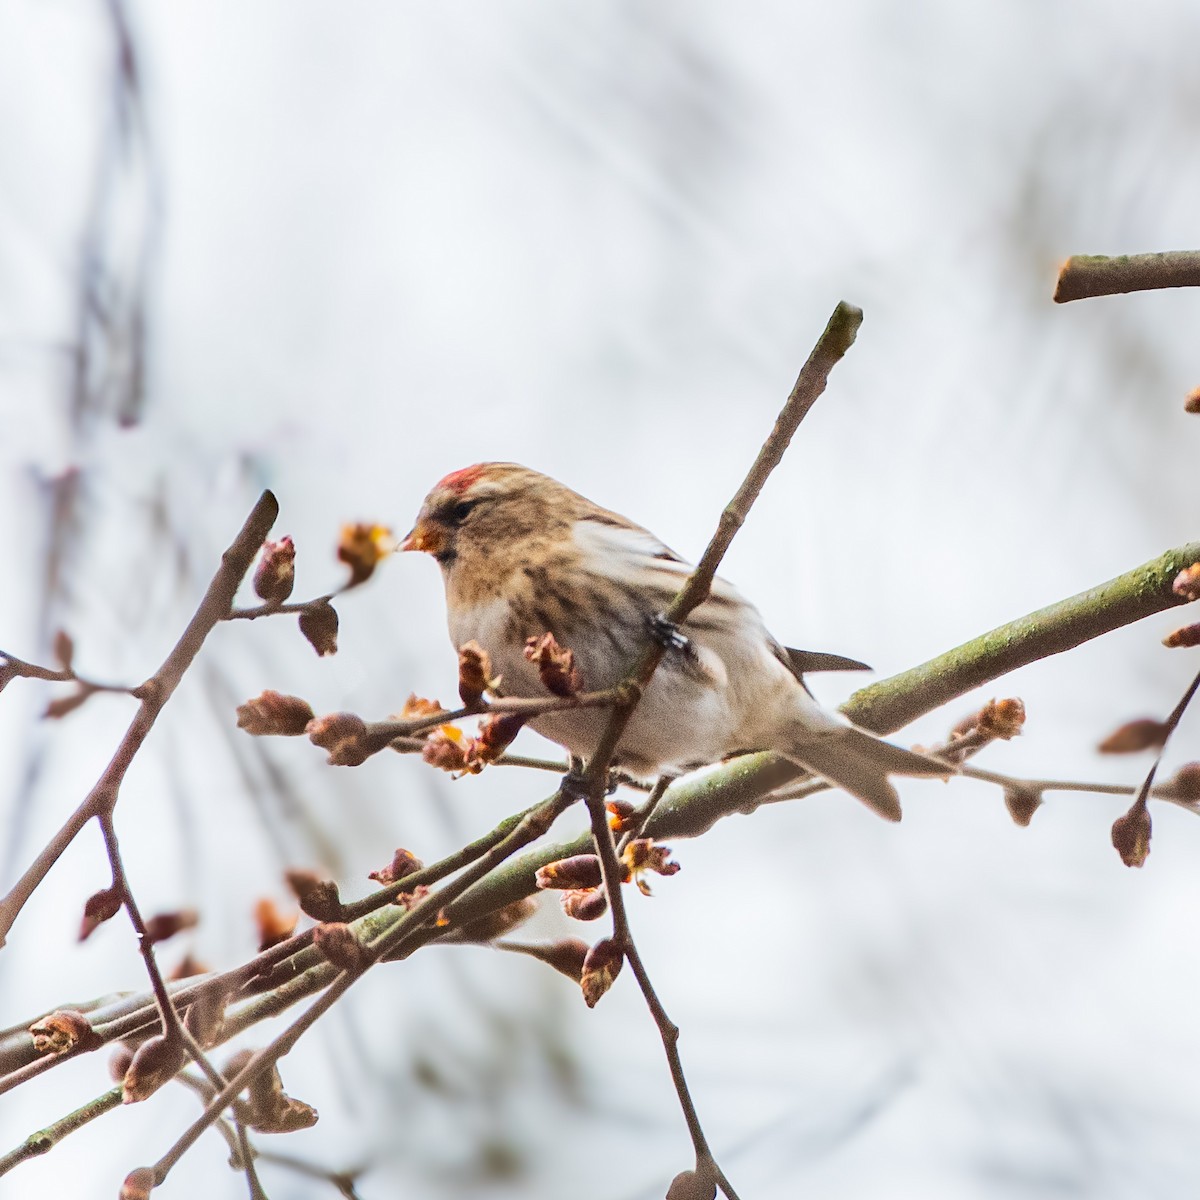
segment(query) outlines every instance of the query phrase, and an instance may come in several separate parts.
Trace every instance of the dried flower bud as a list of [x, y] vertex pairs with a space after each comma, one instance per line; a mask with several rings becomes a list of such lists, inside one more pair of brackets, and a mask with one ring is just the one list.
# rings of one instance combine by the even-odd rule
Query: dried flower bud
[[399, 720], [410, 720], [439, 714], [445, 711], [443, 707], [439, 701], [419, 697], [414, 693], [410, 693], [398, 715]]
[[627, 874], [627, 878], [632, 878], [641, 893], [647, 896], [652, 894], [648, 883], [644, 877], [648, 871], [664, 876], [672, 876], [680, 870], [680, 863], [670, 860], [671, 851], [669, 847], [658, 845], [650, 838], [638, 838], [630, 841], [622, 853], [621, 860]]
[[85, 941], [100, 924], [110, 919], [120, 911], [122, 903], [121, 891], [115, 885], [92, 894], [85, 903], [78, 938], [80, 942]]
[[267, 604], [282, 604], [292, 595], [295, 578], [295, 547], [291, 536], [285, 536], [279, 540], [264, 542], [261, 556], [253, 577], [253, 590]]
[[194, 957], [189, 950], [170, 973], [169, 979], [176, 981], [207, 973], [211, 968]]
[[575, 695], [582, 690], [583, 684], [579, 671], [575, 666], [573, 652], [559, 645], [551, 632], [528, 638], [524, 651], [525, 658], [536, 666], [543, 686], [554, 695], [565, 698]]
[[225, 1012], [230, 994], [223, 988], [209, 985], [201, 988], [185, 1013], [184, 1024], [201, 1047], [207, 1049], [217, 1045], [222, 1039], [225, 1022]]
[[350, 925], [342, 922], [327, 922], [319, 925], [313, 930], [314, 944], [318, 950], [327, 960], [340, 969], [355, 972], [363, 966], [365, 959], [364, 948]]
[[59, 629], [55, 634], [53, 640], [53, 655], [62, 670], [69, 673], [72, 667], [74, 648], [73, 640], [65, 630]]
[[602, 889], [581, 889], [562, 892], [560, 900], [564, 914], [571, 918], [582, 921], [591, 921], [601, 918], [608, 909], [607, 897]]
[[461, 730], [454, 726], [443, 725], [432, 731], [426, 738], [422, 751], [422, 759], [430, 765], [449, 772], [463, 772], [469, 769], [466, 740]]
[[30, 1026], [28, 1030], [33, 1040], [35, 1052], [40, 1055], [59, 1054], [78, 1048], [85, 1050], [93, 1049], [102, 1044], [102, 1039], [96, 1034], [85, 1016], [74, 1009], [62, 1009], [44, 1016]]
[[1132, 867], [1142, 867], [1149, 853], [1152, 828], [1151, 820], [1145, 799], [1139, 799], [1134, 802], [1130, 809], [1115, 821], [1112, 827], [1112, 842], [1125, 865]]
[[1018, 826], [1029, 827], [1034, 813], [1043, 805], [1043, 796], [1040, 789], [1014, 784], [1006, 787], [1004, 791], [1004, 799], [1006, 807], [1012, 819]]
[[592, 1009], [604, 994], [608, 991], [621, 969], [624, 959], [624, 951], [613, 938], [604, 938], [593, 945], [585, 956], [580, 983], [587, 1006]]
[[338, 886], [334, 881], [324, 878], [310, 870], [289, 869], [285, 873], [285, 879], [295, 895], [303, 912], [314, 920], [322, 922], [341, 920], [342, 908]]
[[1015, 698], [991, 699], [978, 713], [977, 728], [996, 739], [1008, 740], [1020, 734], [1026, 718], [1025, 708], [1021, 699]]
[[422, 869], [423, 865], [422, 861], [405, 848], [399, 848], [395, 852], [390, 864], [380, 870], [370, 873], [367, 877], [385, 886], [394, 883]]
[[583, 965], [590, 946], [579, 938], [565, 938], [553, 942], [545, 943], [500, 943], [503, 949], [524, 954], [544, 962], [577, 983], [582, 979]]
[[80, 686], [65, 696], [58, 697], [50, 701], [43, 712], [43, 718], [50, 720], [60, 720], [83, 705], [93, 693], [92, 689]]
[[536, 910], [536, 902], [530, 897], [523, 897], [470, 922], [461, 925], [442, 938], [443, 942], [474, 943], [488, 943], [513, 931], [531, 917]]
[[710, 1174], [703, 1175], [696, 1171], [690, 1169], [681, 1172], [674, 1177], [666, 1194], [666, 1200], [714, 1200], [716, 1193], [716, 1183]]
[[136, 1051], [124, 1078], [122, 1088], [122, 1102], [128, 1104], [143, 1101], [175, 1076], [185, 1064], [186, 1058], [182, 1042], [162, 1035], [147, 1039]]
[[272, 1063], [255, 1076], [248, 1085], [246, 1103], [237, 1105], [239, 1113], [246, 1124], [257, 1131], [267, 1133], [283, 1133], [311, 1127], [318, 1119], [316, 1109], [285, 1094], [277, 1064]]
[[294, 932], [298, 921], [298, 914], [282, 914], [272, 899], [265, 897], [257, 901], [254, 912], [258, 933], [259, 953], [289, 938]]
[[146, 923], [147, 937], [152, 944], [167, 940], [183, 930], [195, 927], [199, 919], [197, 912], [191, 909], [155, 914]]
[[154, 1169], [147, 1167], [139, 1167], [127, 1175], [121, 1189], [119, 1200], [149, 1200], [150, 1194], [157, 1184]]
[[320, 601], [307, 606], [299, 615], [299, 627], [302, 634], [309, 642], [320, 657], [335, 654], [337, 649], [338, 617], [332, 605], [327, 601]]
[[1194, 414], [1200, 413], [1200, 386], [1190, 392], [1185, 399], [1184, 404], [1185, 413]]
[[616, 836], [623, 834], [632, 826], [637, 813], [637, 807], [627, 799], [608, 799], [606, 806], [609, 827]]
[[1200, 599], [1200, 563], [1195, 563], [1185, 568], [1178, 573], [1173, 582], [1172, 589], [1175, 595], [1188, 602]]
[[366, 723], [354, 713], [341, 712], [315, 718], [308, 723], [306, 732], [311, 742], [328, 752], [327, 762], [331, 765], [357, 766], [370, 757]]
[[458, 649], [458, 684], [460, 697], [464, 706], [473, 707], [479, 704], [485, 692], [494, 690], [500, 680], [493, 678], [490, 659], [486, 651], [475, 641], [470, 641]]
[[395, 550], [395, 543], [390, 530], [386, 527], [367, 523], [345, 524], [341, 530], [337, 554], [338, 559], [350, 568], [349, 586], [356, 586], [369, 579], [380, 561]]
[[1100, 742], [1097, 748], [1101, 753], [1115, 754], [1132, 753], [1148, 749], [1157, 749], [1164, 745], [1169, 732], [1168, 726], [1163, 722], [1147, 718], [1130, 721], [1119, 727]]
[[1162, 785], [1161, 790], [1175, 799], [1190, 802], [1200, 801], [1200, 762], [1191, 762], [1180, 767], [1173, 777]]
[[558, 889], [565, 890], [590, 889], [599, 887], [603, 881], [600, 859], [594, 854], [582, 854], [555, 861], [538, 868], [535, 877], [536, 887], [544, 889]]
[[298, 697], [284, 694], [271, 690], [267, 690], [237, 707], [237, 726], [253, 736], [296, 736], [304, 734], [307, 726], [314, 718], [314, 712], [308, 702]]
[[1163, 645], [1169, 648], [1194, 647], [1200, 644], [1200, 623], [1179, 627], [1163, 638]]
[[476, 775], [486, 765], [496, 761], [502, 756], [525, 724], [525, 717], [513, 714], [491, 715], [481, 721], [477, 736], [467, 743], [465, 750], [468, 771]]
[[132, 1061], [134, 1051], [132, 1047], [124, 1043], [117, 1043], [110, 1054], [108, 1061], [108, 1070], [110, 1078], [117, 1083], [122, 1082]]

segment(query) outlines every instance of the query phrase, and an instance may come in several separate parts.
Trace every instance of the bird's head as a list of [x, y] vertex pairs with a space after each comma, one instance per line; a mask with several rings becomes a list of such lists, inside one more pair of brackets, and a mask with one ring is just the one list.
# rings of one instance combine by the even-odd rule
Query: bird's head
[[481, 463], [455, 471], [438, 482], [425, 498], [413, 528], [401, 544], [399, 549], [429, 552], [447, 572], [465, 552], [489, 558], [501, 557], [506, 547], [518, 548], [530, 537], [551, 538], [565, 536], [583, 498], [546, 476], [514, 463]]

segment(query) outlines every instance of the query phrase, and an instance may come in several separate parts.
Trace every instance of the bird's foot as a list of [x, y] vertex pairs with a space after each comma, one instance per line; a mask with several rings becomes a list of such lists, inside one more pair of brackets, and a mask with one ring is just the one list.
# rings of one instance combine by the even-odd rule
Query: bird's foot
[[687, 652], [691, 645], [690, 641], [677, 624], [669, 619], [662, 613], [657, 613], [648, 618], [649, 631], [653, 639], [666, 650], [673, 650], [679, 652]]

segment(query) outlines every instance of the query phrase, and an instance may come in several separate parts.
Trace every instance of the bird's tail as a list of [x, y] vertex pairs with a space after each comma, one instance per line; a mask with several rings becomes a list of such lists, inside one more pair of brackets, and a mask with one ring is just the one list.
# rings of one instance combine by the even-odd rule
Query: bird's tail
[[887, 820], [900, 821], [902, 814], [898, 794], [888, 779], [889, 775], [945, 778], [954, 773], [954, 768], [946, 763], [896, 746], [854, 726], [847, 725], [839, 729], [799, 740], [785, 752], [787, 756], [834, 785], [854, 795]]

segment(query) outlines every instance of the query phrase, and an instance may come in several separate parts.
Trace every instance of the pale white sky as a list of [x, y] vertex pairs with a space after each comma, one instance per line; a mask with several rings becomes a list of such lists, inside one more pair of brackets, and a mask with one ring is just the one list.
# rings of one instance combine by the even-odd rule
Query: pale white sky
[[[342, 520], [367, 517], [406, 528], [424, 491], [447, 470], [484, 458], [524, 460], [646, 524], [683, 553], [698, 554], [837, 299], [865, 308], [861, 335], [735, 544], [724, 572], [756, 599], [783, 641], [856, 655], [889, 672], [1197, 536], [1193, 482], [1200, 427], [1180, 406], [1199, 379], [1194, 351], [1200, 297], [1186, 291], [1052, 306], [1054, 265], [1068, 254], [1195, 247], [1200, 206], [1200, 101], [1193, 64], [1200, 12], [1190, 3], [956, 3], [485, 5], [133, 4], [155, 185], [133, 164], [114, 185], [107, 249], [127, 282], [149, 211], [161, 216], [149, 257], [147, 408], [140, 428], [69, 430], [62, 349], [72, 339], [80, 234], [107, 114], [110, 44], [101, 4], [12, 2], [0, 14], [0, 531], [9, 585], [0, 590], [0, 646], [35, 657], [49, 475], [80, 466], [86, 487], [66, 597], [44, 619], [74, 630], [81, 668], [140, 679], [173, 641], [213, 562], [262, 485], [275, 488], [300, 551], [300, 590], [317, 593], [336, 576], [328, 549]], [[1143, 872], [1124, 869], [1107, 841], [1116, 803], [1059, 798], [1018, 831], [986, 788], [909, 786], [904, 824], [892, 830], [841, 797], [770, 809], [677, 848], [685, 869], [632, 911], [638, 936], [683, 1042], [697, 1101], [720, 1159], [744, 1196], [1113, 1197], [1184, 1194], [1197, 1172], [1195, 869], [1200, 829], [1188, 814], [1156, 811], [1154, 851]], [[336, 1165], [378, 1158], [363, 1195], [560, 1196], [564, 1171], [581, 1200], [653, 1197], [686, 1161], [686, 1139], [649, 1021], [628, 979], [590, 1014], [558, 977], [489, 952], [443, 950], [381, 973], [284, 1072], [289, 1089], [321, 1109], [322, 1124], [285, 1145]], [[289, 627], [220, 630], [140, 759], [118, 813], [144, 907], [202, 906], [197, 953], [222, 966], [249, 952], [248, 908], [288, 864], [326, 862], [356, 895], [399, 843], [435, 858], [543, 788], [510, 772], [452, 784], [407, 761], [334, 773], [302, 742], [246, 747], [230, 733], [232, 703], [269, 686], [374, 716], [453, 686], [436, 570], [408, 556], [344, 606], [340, 656], [318, 663]], [[1099, 761], [1090, 748], [1117, 721], [1170, 709], [1195, 663], [1158, 647], [1166, 617], [1026, 671], [904, 735], [927, 743], [988, 694], [1022, 695], [1031, 716], [1026, 736], [985, 756], [997, 769], [1135, 781], [1147, 763]], [[1, 1026], [60, 1001], [143, 985], [130, 936], [114, 924], [81, 949], [72, 940], [83, 898], [106, 882], [98, 838], [84, 838], [58, 868], [0, 958]], [[106, 698], [52, 730], [32, 724], [44, 693], [14, 684], [0, 704], [0, 805], [15, 812], [30, 754], [43, 770], [6, 859], [22, 866], [97, 775], [128, 713]], [[166, 1094], [98, 1122], [13, 1178], [13, 1194], [109, 1195], [128, 1168], [161, 1152], [195, 1110], [191, 1098]], [[0, 1110], [0, 1150], [107, 1086], [99, 1059], [57, 1073]], [[164, 1194], [242, 1195], [210, 1136]], [[487, 1147], [517, 1163], [510, 1180], [486, 1176]], [[323, 1194], [275, 1174], [271, 1197]], [[1170, 760], [1196, 757], [1192, 722]], [[833, 703], [853, 682], [830, 677], [819, 689]]]

